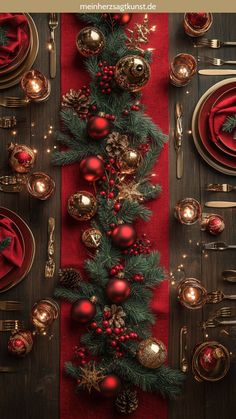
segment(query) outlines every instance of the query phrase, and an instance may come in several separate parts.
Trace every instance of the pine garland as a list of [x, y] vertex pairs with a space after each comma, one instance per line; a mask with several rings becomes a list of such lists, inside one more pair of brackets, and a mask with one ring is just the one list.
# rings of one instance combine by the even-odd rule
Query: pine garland
[[231, 133], [235, 128], [236, 130], [236, 114], [233, 115], [229, 116], [228, 116], [225, 121], [223, 125], [222, 126], [222, 130], [225, 132]]
[[[99, 208], [92, 224], [102, 232], [101, 244], [97, 253], [91, 258], [85, 261], [85, 268], [90, 282], [81, 282], [80, 287], [76, 290], [58, 286], [55, 292], [56, 297], [67, 300], [72, 303], [82, 297], [90, 298], [95, 295], [98, 300], [96, 307], [97, 311], [94, 321], [102, 325], [104, 308], [111, 304], [106, 295], [105, 288], [110, 278], [110, 269], [122, 261], [124, 268], [123, 275], [129, 281], [131, 293], [128, 299], [120, 304], [125, 312], [125, 325], [127, 329], [137, 333], [140, 339], [144, 339], [151, 335], [150, 326], [155, 323], [155, 317], [150, 307], [150, 303], [152, 295], [151, 289], [160, 283], [165, 277], [164, 270], [158, 266], [159, 260], [159, 252], [148, 252], [144, 254], [132, 254], [124, 252], [114, 246], [108, 234], [111, 224], [132, 223], [138, 218], [144, 221], [150, 220], [151, 211], [137, 200], [122, 199], [120, 210], [116, 213], [114, 209], [114, 201], [103, 196], [98, 193], [96, 197]], [[138, 55], [138, 51], [128, 49], [125, 44], [127, 38], [123, 29], [118, 24], [114, 24], [112, 31], [105, 19], [100, 14], [83, 14], [77, 16], [88, 24], [93, 24], [102, 31], [106, 39], [106, 45], [100, 56], [94, 56], [85, 60], [86, 66], [91, 77], [90, 90], [90, 104], [96, 104], [96, 112], [103, 112], [115, 115], [114, 131], [128, 136], [131, 147], [137, 149], [148, 142], [149, 147], [134, 177], [143, 196], [143, 202], [154, 198], [159, 195], [161, 189], [158, 184], [154, 185], [150, 180], [153, 167], [167, 138], [146, 114], [140, 104], [140, 110], [124, 116], [123, 111], [140, 99], [141, 95], [120, 90], [118, 87], [114, 87], [109, 95], [102, 94], [96, 82], [96, 75], [99, 69], [99, 61], [107, 60], [110, 65], [115, 65], [119, 59], [125, 55], [134, 54]], [[106, 334], [97, 334], [89, 327], [87, 333], [83, 334], [80, 343], [85, 346], [91, 355], [96, 357], [96, 367], [102, 369], [106, 373], [114, 373], [130, 385], [134, 385], [145, 391], [160, 392], [163, 396], [176, 397], [180, 390], [183, 376], [180, 372], [164, 366], [154, 370], [143, 367], [137, 360], [136, 356], [139, 340], [122, 342], [124, 357], [119, 359], [114, 356], [114, 349], [109, 344], [109, 340]], [[53, 160], [54, 165], [67, 165], [81, 160], [90, 155], [101, 155], [106, 162], [110, 158], [106, 150], [106, 140], [97, 142], [89, 139], [86, 129], [86, 121], [81, 119], [70, 109], [63, 109], [61, 115], [63, 126], [63, 132], [58, 133], [58, 142], [66, 147], [66, 151], [58, 151], [54, 153]], [[70, 363], [66, 363], [66, 373], [79, 382], [82, 373], [79, 367]], [[133, 276], [142, 274], [143, 281], [134, 283]], [[151, 54], [148, 50], [144, 55], [147, 60], [151, 62]], [[119, 191], [115, 190], [116, 196]]]
[[11, 242], [11, 237], [8, 237], [4, 239], [0, 242], [0, 252], [4, 251], [10, 244]]

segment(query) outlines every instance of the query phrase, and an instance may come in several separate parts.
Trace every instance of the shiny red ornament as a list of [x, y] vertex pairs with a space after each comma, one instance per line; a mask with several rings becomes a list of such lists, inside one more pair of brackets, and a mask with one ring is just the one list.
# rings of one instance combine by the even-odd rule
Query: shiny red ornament
[[103, 139], [108, 136], [108, 135], [111, 131], [111, 122], [106, 118], [102, 116], [96, 115], [97, 116], [93, 116], [88, 120], [87, 127], [87, 132], [90, 138], [94, 140], [99, 140]]
[[132, 15], [131, 13], [121, 13], [119, 17], [119, 20], [118, 21], [120, 25], [126, 25], [131, 21]]
[[104, 164], [102, 159], [96, 156], [90, 156], [88, 157], [83, 159], [80, 163], [80, 172], [85, 180], [89, 182], [93, 182], [99, 180], [97, 179], [101, 178], [104, 172]]
[[126, 279], [114, 278], [110, 280], [109, 280], [106, 287], [106, 294], [109, 300], [114, 303], [120, 303], [126, 300], [129, 296], [131, 291], [129, 283]]
[[93, 319], [96, 313], [96, 308], [95, 304], [90, 301], [90, 300], [86, 298], [82, 298], [74, 302], [71, 308], [71, 315], [72, 319], [79, 323], [83, 324], [87, 323]]
[[225, 228], [225, 224], [223, 219], [220, 215], [214, 214], [212, 214], [208, 216], [207, 215], [206, 219], [203, 224], [207, 232], [215, 236], [220, 234]]
[[9, 147], [8, 146], [9, 156], [9, 163], [11, 167], [15, 172], [22, 173], [27, 173], [33, 168], [35, 161], [35, 156], [34, 152], [29, 146], [11, 143]]
[[208, 13], [207, 13], [201, 12], [203, 13], [186, 13], [187, 22], [188, 22], [191, 27], [199, 29], [200, 28], [204, 28], [208, 20]]
[[121, 387], [121, 382], [119, 378], [119, 377], [114, 374], [109, 374], [101, 381], [100, 385], [100, 389], [101, 393], [102, 394], [106, 397], [113, 397], [117, 395]]
[[132, 224], [130, 224], [124, 223], [126, 224], [117, 225], [119, 226], [115, 227], [111, 234], [113, 242], [116, 246], [122, 248], [120, 249], [125, 249], [131, 246], [135, 243], [137, 235], [135, 230]]
[[8, 341], [8, 352], [12, 355], [16, 356], [17, 357], [22, 357], [26, 355], [32, 350], [33, 344], [33, 339], [31, 331], [26, 330], [24, 331], [18, 331], [12, 334]]
[[217, 364], [219, 357], [220, 359], [223, 355], [222, 351], [219, 349], [213, 348], [212, 346], [208, 346], [203, 350], [202, 351], [199, 357], [199, 362], [201, 366], [205, 371], [209, 372], [214, 370]]

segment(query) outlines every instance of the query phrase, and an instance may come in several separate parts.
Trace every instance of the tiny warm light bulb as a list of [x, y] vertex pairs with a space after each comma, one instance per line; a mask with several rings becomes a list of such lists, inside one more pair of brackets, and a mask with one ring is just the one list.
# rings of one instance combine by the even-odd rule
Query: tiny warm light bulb
[[51, 151], [48, 147], [47, 152], [48, 153], [52, 152]]

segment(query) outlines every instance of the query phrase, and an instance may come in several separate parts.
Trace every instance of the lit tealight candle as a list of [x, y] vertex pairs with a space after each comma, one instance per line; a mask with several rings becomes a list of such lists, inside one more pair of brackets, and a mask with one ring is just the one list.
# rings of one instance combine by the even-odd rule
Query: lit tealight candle
[[31, 70], [24, 74], [21, 80], [21, 86], [28, 99], [35, 101], [41, 101], [45, 100], [49, 97], [50, 91], [50, 84], [46, 77], [40, 72], [37, 70]]
[[206, 303], [207, 297], [207, 292], [205, 288], [201, 285], [200, 281], [194, 278], [186, 278], [180, 282], [177, 289], [178, 289], [178, 298], [181, 304], [190, 309], [200, 308]]
[[200, 297], [201, 297], [201, 293], [198, 288], [192, 287], [186, 287], [183, 291], [183, 297], [184, 301], [190, 304], [191, 306], [192, 304], [194, 305], [198, 302]]
[[183, 224], [184, 224], [188, 225], [193, 224], [199, 220], [201, 216], [202, 213], [200, 203], [196, 200], [192, 198], [187, 198], [177, 203], [174, 210], [174, 214], [178, 221], [179, 221]]
[[53, 179], [48, 175], [42, 172], [35, 172], [28, 178], [27, 185], [27, 189], [30, 194], [32, 196], [41, 200], [45, 200], [49, 198], [52, 194], [54, 191], [55, 187], [55, 183]]

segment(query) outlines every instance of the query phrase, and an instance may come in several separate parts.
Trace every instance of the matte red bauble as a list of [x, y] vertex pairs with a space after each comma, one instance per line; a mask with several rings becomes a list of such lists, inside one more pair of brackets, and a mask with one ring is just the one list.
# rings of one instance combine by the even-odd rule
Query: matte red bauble
[[111, 129], [111, 125], [110, 121], [106, 118], [102, 116], [92, 116], [88, 121], [87, 126], [87, 130], [88, 134], [91, 139], [96, 140], [104, 139], [110, 133]]
[[103, 175], [104, 171], [104, 164], [102, 159], [96, 156], [89, 156], [81, 161], [80, 164], [80, 172], [82, 176], [86, 181], [93, 182], [97, 180]]
[[87, 323], [92, 320], [96, 313], [96, 308], [95, 304], [90, 301], [90, 300], [86, 298], [82, 298], [74, 302], [71, 308], [71, 318], [79, 323], [83, 324]]
[[208, 20], [208, 13], [207, 13], [201, 12], [203, 13], [186, 13], [187, 20], [190, 25], [194, 28], [203, 28], [206, 24]]
[[100, 386], [101, 393], [106, 397], [112, 397], [116, 396], [119, 391], [121, 387], [121, 382], [119, 378], [119, 377], [114, 374], [109, 374], [101, 381]]
[[111, 302], [116, 303], [120, 303], [127, 299], [129, 296], [131, 291], [129, 283], [126, 279], [114, 278], [110, 280], [109, 281], [106, 287], [106, 292], [107, 296]]
[[15, 172], [22, 173], [27, 173], [31, 170], [34, 165], [35, 161], [35, 155], [33, 151], [29, 146], [11, 143], [9, 147], [8, 146], [9, 156], [9, 163], [11, 167]]
[[8, 341], [8, 352], [12, 355], [16, 356], [17, 357], [22, 357], [26, 355], [32, 350], [33, 344], [33, 340], [31, 331], [26, 330], [24, 331], [18, 331], [12, 334]]
[[132, 14], [130, 13], [119, 13], [115, 14], [111, 14], [112, 19], [116, 21], [121, 25], [127, 25], [130, 21], [132, 17]]
[[122, 249], [124, 249], [133, 245], [136, 240], [137, 235], [135, 230], [132, 224], [121, 224], [114, 228], [114, 229], [111, 236], [114, 244]]

